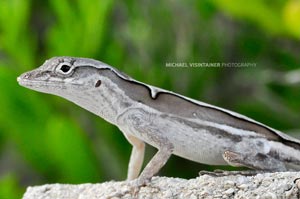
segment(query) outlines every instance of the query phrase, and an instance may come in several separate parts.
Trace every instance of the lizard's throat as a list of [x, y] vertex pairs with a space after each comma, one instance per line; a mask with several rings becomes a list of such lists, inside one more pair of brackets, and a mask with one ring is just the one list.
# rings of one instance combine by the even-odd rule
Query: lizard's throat
[[123, 97], [118, 95], [117, 92], [112, 92], [110, 89], [109, 93], [107, 90], [102, 89], [100, 90], [88, 90], [84, 91], [79, 95], [72, 96], [66, 97], [68, 100], [72, 101], [76, 104], [85, 109], [101, 117], [107, 121], [113, 124], [117, 123], [116, 122], [116, 119], [119, 113], [123, 111], [126, 106], [129, 106], [129, 103], [125, 102]]

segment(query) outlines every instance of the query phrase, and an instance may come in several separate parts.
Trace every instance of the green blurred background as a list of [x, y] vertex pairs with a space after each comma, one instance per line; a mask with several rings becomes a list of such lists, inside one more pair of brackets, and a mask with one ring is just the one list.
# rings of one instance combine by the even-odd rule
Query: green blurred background
[[[228, 0], [152, 1], [148, 0], [136, 1], [93, 0], [0, 0], [0, 198], [11, 199], [20, 198], [27, 186], [49, 183], [92, 183], [125, 179], [131, 147], [117, 128], [92, 114], [59, 97], [39, 93], [20, 87], [16, 81], [16, 77], [23, 72], [37, 67], [50, 57], [63, 55], [95, 58], [114, 66], [138, 80], [241, 113], [287, 133], [298, 135], [300, 124], [300, 0], [258, 0], [246, 1]], [[195, 163], [173, 156], [162, 170], [159, 175], [188, 178], [196, 177], [199, 170], [210, 170], [217, 168]], [[175, 63], [247, 62], [255, 63], [256, 67], [183, 68], [179, 67], [165, 67], [168, 62]], [[145, 164], [153, 155], [156, 150], [148, 146]]]

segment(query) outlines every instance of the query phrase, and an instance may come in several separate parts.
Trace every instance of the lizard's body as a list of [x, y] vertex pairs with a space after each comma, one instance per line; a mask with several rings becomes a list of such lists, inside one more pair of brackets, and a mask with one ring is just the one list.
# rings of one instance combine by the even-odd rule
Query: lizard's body
[[[118, 71], [114, 68], [103, 63], [90, 59], [80, 58], [60, 57], [51, 59], [38, 69], [24, 74], [18, 79], [20, 84], [35, 90], [61, 96], [73, 102], [119, 127], [133, 147], [128, 173], [128, 179], [132, 179], [138, 176], [143, 160], [145, 142], [157, 148], [158, 152], [146, 167], [140, 177], [141, 183], [153, 176], [166, 162], [171, 154], [201, 163], [216, 165], [222, 165], [229, 164], [235, 166], [244, 166], [255, 169], [274, 171], [282, 171], [292, 168], [300, 168], [300, 142], [296, 139], [237, 113], [188, 98], [184, 96], [139, 82]], [[64, 75], [63, 68], [64, 64], [70, 67]]]

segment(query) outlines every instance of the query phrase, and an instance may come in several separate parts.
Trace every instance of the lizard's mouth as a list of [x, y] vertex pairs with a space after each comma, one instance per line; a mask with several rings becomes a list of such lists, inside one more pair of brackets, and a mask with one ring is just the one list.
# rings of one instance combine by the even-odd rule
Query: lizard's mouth
[[33, 88], [50, 87], [65, 87], [68, 85], [82, 86], [82, 84], [69, 82], [66, 84], [64, 81], [54, 80], [43, 80], [29, 79], [27, 75], [26, 77], [26, 74], [22, 74], [21, 76], [17, 77], [17, 82], [18, 80], [19, 85], [29, 88]]

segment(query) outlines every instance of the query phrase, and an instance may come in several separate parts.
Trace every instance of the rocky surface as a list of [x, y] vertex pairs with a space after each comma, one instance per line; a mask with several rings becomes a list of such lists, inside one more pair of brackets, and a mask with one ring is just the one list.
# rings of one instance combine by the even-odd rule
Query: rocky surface
[[121, 181], [123, 182], [107, 182], [96, 184], [82, 184], [78, 185], [58, 184], [51, 184], [39, 186], [28, 187], [23, 199], [85, 199], [120, 198], [141, 198], [145, 199], [160, 198], [180, 198], [184, 199], [211, 198], [264, 198], [268, 199], [279, 198], [296, 198], [300, 197], [300, 172], [280, 172], [276, 173], [269, 173], [259, 174], [252, 176], [232, 175], [220, 177], [205, 175], [192, 179], [188, 180], [176, 178], [160, 177], [153, 177], [150, 183], [146, 186], [139, 189], [134, 189], [131, 182]]

